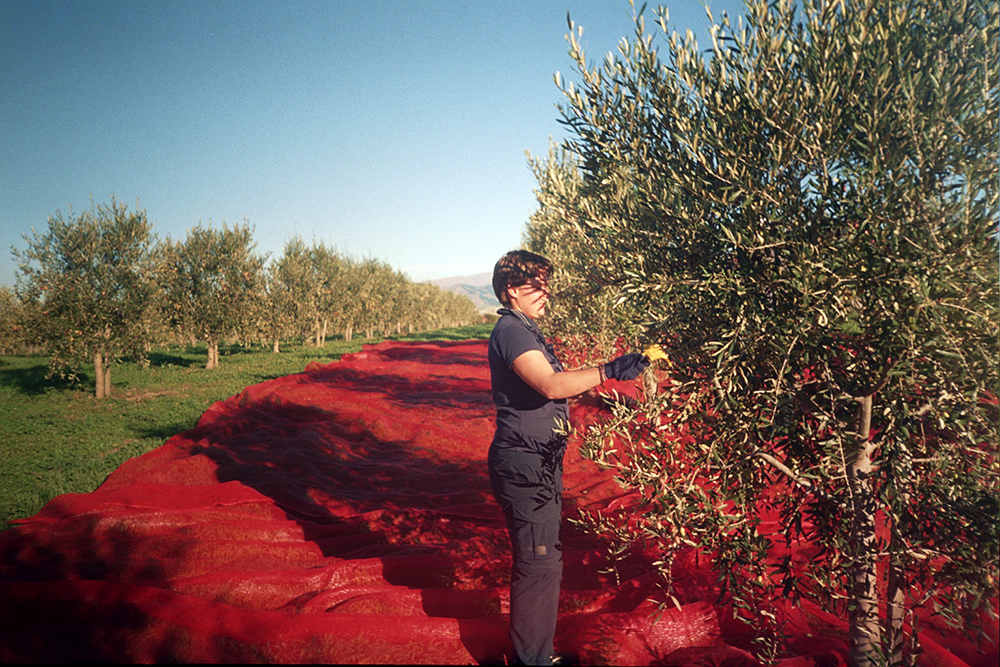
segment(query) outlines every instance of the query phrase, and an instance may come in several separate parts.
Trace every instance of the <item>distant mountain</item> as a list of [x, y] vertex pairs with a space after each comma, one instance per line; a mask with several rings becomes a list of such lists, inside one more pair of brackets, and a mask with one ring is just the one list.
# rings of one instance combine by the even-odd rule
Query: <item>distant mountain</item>
[[469, 276], [450, 277], [431, 281], [435, 285], [452, 292], [466, 296], [476, 305], [480, 312], [493, 313], [501, 307], [494, 294], [492, 286], [492, 273], [482, 273]]

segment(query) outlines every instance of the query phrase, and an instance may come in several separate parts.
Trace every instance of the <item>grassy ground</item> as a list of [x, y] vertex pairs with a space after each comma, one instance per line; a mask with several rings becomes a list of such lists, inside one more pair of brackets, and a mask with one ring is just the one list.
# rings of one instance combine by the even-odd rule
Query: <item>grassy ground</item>
[[[309, 362], [329, 363], [374, 341], [356, 339], [349, 344], [341, 340], [329, 341], [324, 348], [290, 346], [277, 355], [263, 349], [220, 348], [220, 369], [204, 370], [206, 355], [204, 347], [154, 349], [150, 356], [150, 365], [146, 370], [128, 362], [112, 368], [112, 397], [100, 401], [93, 397], [92, 375], [83, 374], [78, 385], [55, 378], [47, 378], [47, 357], [0, 357], [0, 530], [12, 519], [31, 516], [57, 494], [91, 492], [124, 461], [158, 447], [175, 434], [192, 427], [211, 403], [232, 396], [247, 386], [302, 371]], [[459, 340], [488, 337], [491, 324], [414, 335], [404, 340]]]

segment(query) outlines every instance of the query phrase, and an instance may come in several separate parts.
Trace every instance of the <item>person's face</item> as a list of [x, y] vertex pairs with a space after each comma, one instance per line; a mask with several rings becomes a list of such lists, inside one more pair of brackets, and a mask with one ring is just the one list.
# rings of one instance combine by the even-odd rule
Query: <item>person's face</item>
[[520, 311], [532, 319], [537, 319], [543, 316], [550, 296], [547, 280], [543, 279], [532, 279], [527, 284], [508, 288], [508, 293], [512, 307]]

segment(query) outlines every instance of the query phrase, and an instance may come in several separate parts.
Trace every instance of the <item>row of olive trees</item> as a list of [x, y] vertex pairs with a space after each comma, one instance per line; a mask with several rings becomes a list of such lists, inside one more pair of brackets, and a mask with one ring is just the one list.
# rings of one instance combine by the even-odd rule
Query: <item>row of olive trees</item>
[[[972, 632], [997, 595], [998, 523], [998, 396], [1000, 392], [1000, 278], [998, 274], [998, 80], [1000, 13], [992, 0], [748, 0], [741, 26], [713, 20], [711, 51], [668, 31], [668, 12], [658, 11], [659, 30], [648, 32], [640, 10], [635, 35], [599, 65], [590, 66], [571, 23], [570, 43], [582, 83], [563, 86], [572, 157], [555, 151], [540, 166], [539, 212], [528, 225], [527, 246], [563, 260], [562, 297], [573, 302], [564, 312], [617, 304], [618, 310], [600, 317], [632, 324], [642, 342], [659, 342], [670, 351], [672, 381], [639, 410], [625, 407], [587, 439], [588, 455], [617, 469], [623, 482], [641, 491], [646, 504], [642, 517], [591, 517], [594, 526], [634, 540], [652, 539], [662, 547], [664, 574], [678, 550], [694, 545], [712, 555], [731, 602], [773, 651], [780, 646], [783, 598], [805, 595], [850, 618], [850, 664], [911, 662], [916, 654], [919, 621], [932, 612]], [[565, 314], [559, 324], [572, 328], [575, 318]]]
[[269, 267], [267, 275], [268, 309], [261, 313], [261, 331], [268, 333], [276, 351], [279, 338], [311, 337], [316, 346], [322, 346], [331, 330], [340, 331], [345, 340], [351, 341], [356, 330], [363, 330], [369, 339], [375, 331], [400, 334], [468, 324], [480, 320], [475, 306], [468, 298], [441, 289], [429, 283], [413, 283], [402, 273], [377, 260], [369, 259], [358, 261], [348, 258], [321, 244], [306, 245], [301, 239], [293, 239], [286, 244], [283, 255], [275, 259]]
[[277, 353], [281, 340], [297, 339], [323, 346], [329, 326], [338, 327], [349, 340], [356, 328], [367, 335], [471, 324], [480, 320], [472, 301], [430, 285], [410, 282], [404, 275], [375, 260], [354, 261], [318, 243], [309, 248], [298, 239], [288, 242], [283, 255], [269, 262], [256, 252], [250, 226], [194, 227], [183, 241], [156, 241], [144, 210], [129, 211], [127, 206], [114, 200], [78, 215], [49, 217], [47, 232], [26, 237], [27, 249], [13, 251], [20, 270], [15, 289], [0, 292], [0, 340], [5, 350], [29, 345], [49, 352], [53, 369], [71, 369], [83, 358], [94, 365], [97, 397], [106, 397], [110, 391], [110, 366], [123, 356], [144, 361], [152, 344], [178, 337], [207, 344], [207, 368], [217, 367], [219, 343], [224, 340], [267, 341]]

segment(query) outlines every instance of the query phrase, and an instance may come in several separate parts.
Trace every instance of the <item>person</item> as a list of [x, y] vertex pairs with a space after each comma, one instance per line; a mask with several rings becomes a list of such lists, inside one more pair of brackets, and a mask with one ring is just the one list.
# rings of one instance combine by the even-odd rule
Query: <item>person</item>
[[515, 664], [539, 665], [559, 663], [553, 652], [563, 563], [560, 542], [563, 456], [567, 442], [569, 422], [567, 399], [582, 394], [609, 379], [634, 380], [650, 362], [643, 354], [628, 354], [596, 367], [566, 372], [535, 321], [544, 316], [549, 299], [548, 280], [554, 268], [547, 258], [521, 249], [505, 254], [494, 267], [493, 288], [502, 307], [488, 343], [492, 395], [496, 408], [496, 431], [488, 452], [489, 476], [493, 493], [505, 517], [513, 553], [510, 590], [510, 632]]

